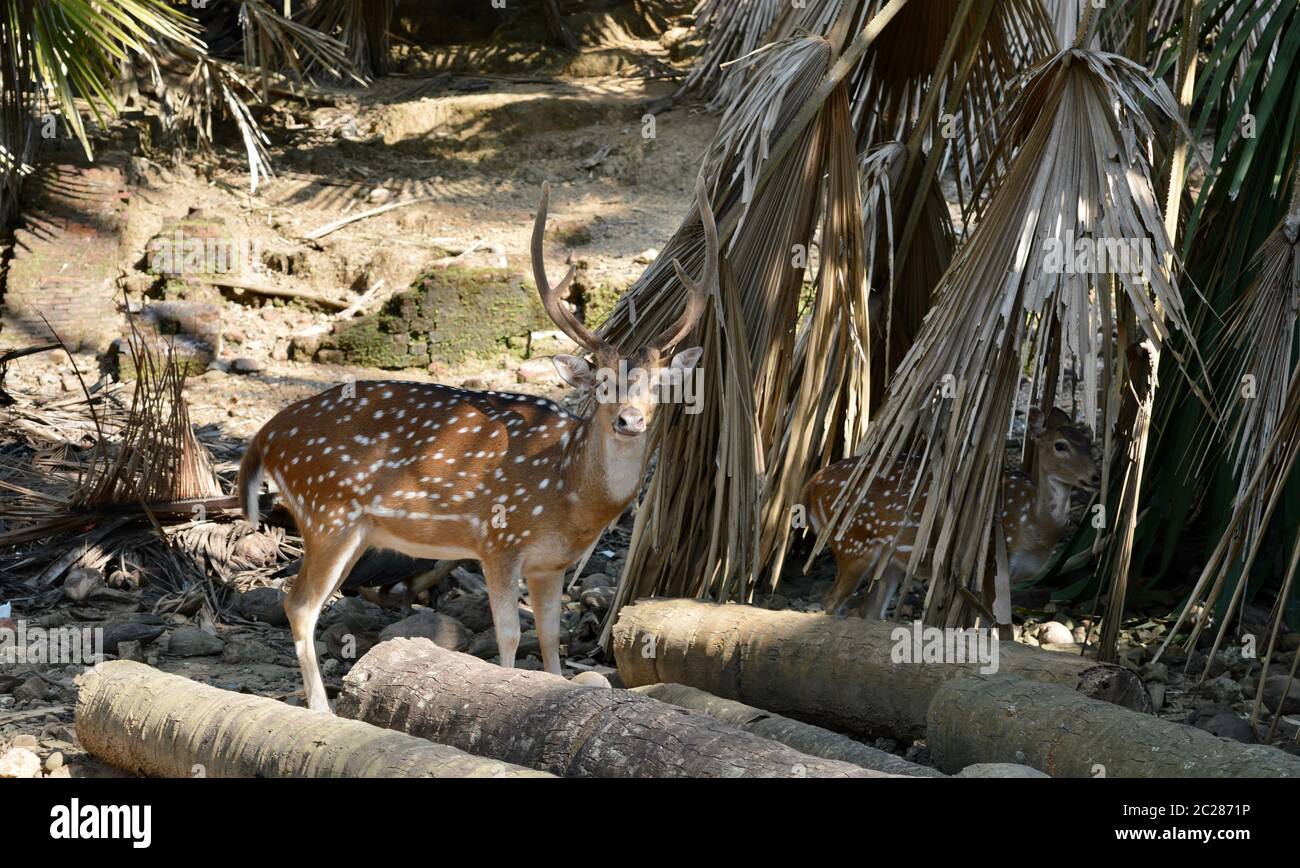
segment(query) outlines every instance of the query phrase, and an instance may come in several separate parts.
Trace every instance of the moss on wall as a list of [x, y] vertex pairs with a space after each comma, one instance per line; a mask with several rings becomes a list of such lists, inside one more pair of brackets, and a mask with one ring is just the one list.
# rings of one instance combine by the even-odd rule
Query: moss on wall
[[451, 268], [429, 272], [420, 278], [412, 288], [391, 298], [379, 311], [344, 325], [321, 347], [341, 350], [347, 363], [391, 369], [427, 366], [431, 361], [457, 363], [471, 357], [489, 356], [504, 350], [522, 353], [529, 331], [553, 327], [542, 308], [533, 284], [514, 272], [499, 269]]

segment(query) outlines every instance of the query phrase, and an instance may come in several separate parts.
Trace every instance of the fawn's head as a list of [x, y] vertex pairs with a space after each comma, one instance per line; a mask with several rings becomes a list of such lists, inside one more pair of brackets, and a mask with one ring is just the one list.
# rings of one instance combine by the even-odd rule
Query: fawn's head
[[1028, 413], [1028, 435], [1034, 443], [1037, 467], [1041, 478], [1073, 487], [1092, 489], [1100, 485], [1100, 471], [1093, 457], [1091, 439], [1083, 429], [1075, 425], [1066, 413], [1055, 406], [1046, 414], [1034, 406]]
[[718, 275], [719, 244], [716, 224], [708, 202], [704, 179], [697, 178], [696, 189], [697, 205], [704, 230], [706, 251], [703, 275], [699, 284], [689, 277], [675, 258], [672, 263], [678, 278], [688, 290], [684, 309], [680, 317], [645, 346], [626, 354], [585, 327], [561, 300], [576, 271], [573, 265], [559, 285], [551, 289], [545, 270], [542, 251], [550, 188], [545, 183], [533, 230], [531, 252], [534, 275], [544, 309], [560, 329], [594, 356], [595, 368], [581, 356], [558, 354], [553, 362], [563, 380], [574, 387], [596, 387], [598, 402], [593, 425], [605, 427], [620, 439], [632, 441], [647, 431], [664, 388], [688, 376], [704, 350], [698, 346], [670, 354], [670, 350], [691, 332], [705, 309], [707, 298]]

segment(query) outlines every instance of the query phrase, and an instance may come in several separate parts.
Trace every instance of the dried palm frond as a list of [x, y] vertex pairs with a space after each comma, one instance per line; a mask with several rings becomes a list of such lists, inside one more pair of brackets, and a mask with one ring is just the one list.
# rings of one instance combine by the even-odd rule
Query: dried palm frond
[[[319, 70], [337, 79], [350, 78], [363, 86], [368, 82], [357, 70], [359, 60], [369, 60], [369, 53], [360, 53], [357, 46], [348, 44], [330, 35], [334, 27], [316, 28], [293, 20], [278, 13], [264, 0], [241, 0], [239, 18], [243, 33], [242, 43], [244, 67], [258, 72], [262, 100], [267, 99], [272, 73], [278, 70], [289, 75], [298, 83], [305, 81], [311, 69]], [[351, 15], [360, 13], [358, 1], [339, 4], [320, 4], [315, 9], [332, 8], [337, 16], [352, 25]], [[391, 15], [391, 2], [388, 20], [379, 20], [385, 34]]]
[[[914, 342], [930, 306], [934, 289], [951, 260], [956, 244], [949, 208], [936, 181], [932, 177], [921, 197], [915, 194], [924, 166], [921, 160], [908, 160], [908, 150], [901, 142], [888, 142], [867, 151], [859, 159], [865, 249], [870, 254], [867, 269], [867, 285], [872, 289], [869, 303], [871, 330], [871, 412], [877, 407], [897, 367]], [[898, 270], [895, 258], [903, 230], [902, 210], [919, 197], [921, 205], [912, 244], [917, 246]]]
[[[976, 3], [971, 0], [932, 0], [903, 4], [888, 21], [880, 37], [848, 74], [853, 119], [859, 152], [889, 140], [909, 141], [915, 151], [936, 151], [934, 164], [927, 173], [934, 174], [940, 158], [956, 170], [958, 196], [964, 215], [977, 209], [969, 191], [993, 145], [1010, 81], [1052, 52], [1055, 45], [1049, 23], [1036, 0], [1006, 0], [996, 3]], [[813, 0], [804, 6], [785, 5], [764, 38], [772, 42], [808, 32], [834, 40], [837, 28], [856, 34], [891, 5], [881, 0]], [[734, 63], [714, 102], [733, 97], [746, 68]], [[933, 109], [943, 105], [943, 117]]]
[[789, 5], [783, 0], [701, 0], [694, 10], [694, 30], [704, 38], [704, 46], [678, 93], [694, 93], [707, 100], [710, 111], [721, 110], [735, 102], [742, 84], [740, 80], [727, 75], [726, 64], [748, 55], [761, 46], [779, 12]]
[[224, 493], [206, 451], [193, 432], [183, 391], [185, 374], [167, 341], [154, 348], [132, 321], [128, 347], [137, 378], [129, 414], [113, 453], [96, 462], [91, 468], [73, 503], [93, 509], [114, 505], [139, 503], [165, 505], [220, 497]]
[[[1229, 460], [1237, 485], [1231, 516], [1163, 647], [1167, 647], [1179, 626], [1190, 622], [1193, 606], [1218, 607], [1226, 590], [1231, 592], [1211, 653], [1219, 649], [1244, 599], [1248, 581], [1265, 549], [1268, 526], [1281, 520], [1277, 512], [1300, 455], [1300, 364], [1295, 363], [1300, 324], [1300, 172], [1294, 171], [1290, 212], [1256, 253], [1255, 278], [1231, 313], [1224, 337], [1225, 346], [1238, 348], [1224, 360], [1239, 388], [1228, 395], [1224, 415], [1231, 419]], [[1283, 530], [1282, 537], [1292, 549], [1272, 617], [1272, 629], [1253, 715], [1258, 719], [1263, 683], [1276, 646], [1286, 603], [1293, 589], [1300, 553], [1300, 541]], [[1198, 619], [1185, 642], [1193, 648], [1207, 621]]]
[[[1103, 404], [1112, 419], [1131, 378], [1124, 365], [1129, 345], [1163, 346], [1172, 330], [1186, 329], [1186, 315], [1171, 270], [1172, 251], [1157, 203], [1145, 144], [1153, 135], [1144, 104], [1177, 122], [1178, 110], [1168, 89], [1123, 57], [1077, 48], [1066, 49], [1026, 76], [992, 159], [1005, 158], [1009, 167], [973, 234], [960, 249], [936, 292], [935, 306], [894, 380], [861, 452], [866, 458], [840, 502], [837, 516], [818, 538], [819, 546], [844, 526], [874, 480], [905, 460], [920, 468], [911, 497], [928, 483], [929, 489], [908, 568], [909, 580], [931, 550], [933, 579], [927, 594], [925, 619], [931, 624], [963, 625], [971, 613], [958, 588], [980, 591], [990, 558], [1007, 432], [1012, 420], [1022, 371], [1029, 371], [1033, 400], [1053, 393], [1059, 372], [1072, 357], [1084, 374], [1085, 420], [1104, 430], [1106, 454], [1114, 454], [1118, 444], [1111, 428], [1099, 425]], [[1079, 239], [1106, 242], [1133, 241], [1149, 254], [1140, 273], [1131, 267], [1084, 273], [1070, 266]], [[1009, 624], [1009, 600], [998, 594], [998, 621]]]
[[250, 191], [256, 191], [261, 180], [273, 176], [268, 149], [269, 141], [256, 121], [246, 99], [257, 99], [257, 90], [244, 79], [236, 67], [203, 54], [192, 54], [189, 59], [194, 65], [177, 87], [164, 89], [162, 93], [165, 111], [164, 117], [177, 136], [177, 143], [183, 150], [187, 134], [192, 137], [199, 153], [212, 153], [214, 144], [213, 133], [214, 119], [226, 115], [235, 123], [245, 149], [249, 173]]
[[390, 65], [391, 29], [395, 11], [395, 0], [337, 0], [333, 2], [316, 3], [303, 15], [303, 23], [321, 33], [335, 36], [346, 48], [349, 67], [359, 74], [368, 76], [387, 73]]
[[[702, 411], [686, 416], [678, 407], [659, 415], [659, 467], [640, 508], [617, 604], [652, 593], [746, 600], [752, 592], [767, 458], [785, 423], [803, 269], [793, 265], [796, 244], [806, 251], [811, 242], [827, 133], [820, 122], [802, 133], [799, 143], [772, 170], [772, 181], [755, 196], [772, 133], [779, 133], [794, 118], [831, 67], [831, 47], [825, 40], [809, 38], [770, 47], [750, 61], [756, 65], [744, 98], [728, 110], [702, 169], [718, 221], [725, 261], [719, 296], [714, 299], [714, 315], [705, 317], [698, 337], [706, 351], [699, 365], [705, 376]], [[669, 263], [678, 258], [689, 274], [698, 270], [703, 257], [697, 218], [690, 219], [680, 228], [654, 263], [624, 295], [601, 333], [617, 345], [630, 346], [657, 333], [678, 315], [681, 292]]]

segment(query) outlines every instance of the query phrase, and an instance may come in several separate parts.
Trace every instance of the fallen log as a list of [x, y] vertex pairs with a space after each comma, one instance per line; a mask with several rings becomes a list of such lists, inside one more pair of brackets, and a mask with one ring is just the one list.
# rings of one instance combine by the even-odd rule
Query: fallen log
[[635, 692], [669, 704], [706, 714], [717, 720], [814, 756], [847, 762], [866, 768], [893, 774], [918, 777], [944, 777], [943, 773], [933, 768], [917, 764], [831, 731], [713, 695], [685, 685], [661, 683], [632, 688]]
[[473, 753], [569, 777], [889, 777], [883, 773], [809, 755], [697, 714], [624, 690], [577, 685], [549, 673], [500, 668], [473, 657], [439, 648], [428, 640], [400, 638], [381, 643], [364, 655], [345, 678], [336, 706], [340, 714], [451, 745]]
[[947, 772], [975, 763], [1014, 762], [1029, 764], [1055, 777], [1287, 777], [1300, 778], [1300, 758], [1268, 746], [1246, 744], [1219, 738], [1201, 730], [1093, 700], [1061, 687], [1002, 675], [950, 680], [938, 688], [928, 720], [927, 739], [934, 761]]
[[362, 723], [291, 706], [266, 698], [220, 690], [131, 661], [110, 661], [79, 675], [75, 723], [78, 740], [94, 756], [131, 773], [162, 777], [258, 777], [281, 778], [360, 777], [550, 777], [540, 773]]
[[[911, 625], [682, 599], [642, 600], [623, 608], [613, 629], [614, 651], [620, 676], [628, 687], [664, 682], [682, 684], [828, 728], [867, 736], [924, 737], [928, 711], [936, 692], [947, 680], [980, 674], [981, 662], [926, 662], [925, 648], [914, 663], [895, 659], [917, 657]], [[1041, 651], [1015, 643], [1002, 642], [997, 645], [997, 671], [1065, 687], [1093, 698], [1119, 702], [1138, 711], [1150, 710], [1149, 698], [1135, 673], [1068, 654]]]

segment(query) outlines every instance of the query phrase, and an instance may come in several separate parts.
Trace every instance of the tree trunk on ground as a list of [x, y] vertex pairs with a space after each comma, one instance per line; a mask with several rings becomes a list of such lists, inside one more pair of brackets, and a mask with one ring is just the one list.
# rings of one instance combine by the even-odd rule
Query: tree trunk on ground
[[685, 685], [663, 683], [633, 688], [633, 691], [672, 705], [707, 714], [717, 720], [814, 756], [847, 762], [866, 768], [893, 774], [922, 777], [944, 777], [936, 769], [914, 763], [834, 732], [710, 694]]
[[1021, 762], [1060, 777], [1300, 777], [1300, 758], [1265, 745], [1250, 745], [1218, 738], [1200, 730], [1099, 702], [1059, 687], [1001, 675], [984, 678], [954, 679], [940, 686], [930, 712], [927, 737], [932, 756], [942, 770], [954, 771], [976, 762]]
[[[623, 608], [614, 629], [614, 650], [621, 679], [630, 687], [663, 682], [686, 684], [714, 694], [836, 730], [869, 736], [924, 737], [927, 717], [934, 694], [947, 680], [979, 674], [981, 663], [893, 662], [895, 650], [914, 652], [910, 625], [681, 599], [643, 600]], [[1068, 654], [1042, 651], [1005, 641], [998, 646], [998, 671], [1031, 680], [1059, 685], [1099, 699], [1119, 699], [1127, 706], [1149, 711], [1149, 698], [1137, 677], [1129, 671]], [[897, 630], [905, 631], [905, 639], [894, 638]]]
[[284, 778], [345, 777], [537, 777], [545, 775], [355, 721], [293, 707], [271, 699], [220, 690], [131, 661], [111, 661], [80, 675], [75, 724], [79, 741], [94, 756], [132, 773], [163, 777], [257, 777]]
[[551, 674], [498, 667], [469, 656], [441, 649], [427, 640], [400, 638], [381, 643], [361, 658], [346, 677], [337, 705], [341, 714], [505, 761], [566, 776], [589, 777], [884, 777], [881, 773], [808, 755], [694, 713], [623, 690], [576, 685]]

